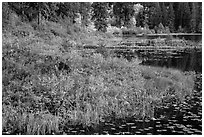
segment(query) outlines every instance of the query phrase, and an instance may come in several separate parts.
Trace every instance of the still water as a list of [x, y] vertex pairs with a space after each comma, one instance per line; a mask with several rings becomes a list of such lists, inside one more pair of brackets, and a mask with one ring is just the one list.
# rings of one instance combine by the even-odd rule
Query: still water
[[[184, 34], [182, 35], [173, 35], [174, 38], [185, 39], [186, 40], [190, 40], [196, 42], [202, 41], [202, 35], [201, 34], [199, 35], [195, 35], [191, 34], [193, 35], [185, 34], [187, 35]], [[145, 38], [149, 39], [153, 39], [158, 38], [158, 36], [149, 36]], [[167, 36], [159, 36], [159, 37], [164, 38], [169, 37]]]
[[65, 130], [66, 134], [74, 135], [91, 135], [89, 134], [98, 135], [159, 135], [202, 135], [202, 51], [197, 49], [192, 49], [190, 50], [171, 51], [151, 50], [125, 51], [115, 51], [120, 57], [121, 55], [129, 60], [135, 57], [139, 57], [142, 61], [141, 65], [147, 65], [164, 67], [169, 68], [175, 68], [184, 71], [193, 71], [197, 72], [195, 84], [195, 89], [192, 97], [186, 97], [185, 101], [181, 104], [176, 104], [173, 102], [165, 104], [155, 109], [155, 120], [137, 120], [133, 118], [123, 119], [114, 119], [101, 123], [95, 128], [88, 127], [84, 128], [81, 126], [67, 126]]
[[[196, 42], [198, 42], [202, 41], [202, 34], [190, 34], [186, 33], [188, 34], [176, 34], [170, 35], [174, 38], [176, 38], [188, 40]], [[139, 38], [146, 39], [155, 39], [160, 37], [161, 38], [167, 38], [170, 36], [166, 35], [150, 35], [146, 36], [143, 36]], [[128, 38], [132, 38], [130, 37], [134, 38], [136, 36], [132, 36], [131, 35], [127, 36], [123, 36], [123, 38], [127, 39]]]
[[182, 71], [191, 71], [202, 72], [202, 50], [200, 49], [190, 49], [186, 50], [173, 50], [169, 51], [163, 50], [139, 50], [133, 51], [129, 50], [125, 51], [120, 51], [122, 50], [115, 51], [118, 57], [122, 56], [121, 55], [130, 61], [133, 58], [138, 57], [141, 61], [142, 59], [142, 65], [146, 65], [162, 67], [178, 69]]

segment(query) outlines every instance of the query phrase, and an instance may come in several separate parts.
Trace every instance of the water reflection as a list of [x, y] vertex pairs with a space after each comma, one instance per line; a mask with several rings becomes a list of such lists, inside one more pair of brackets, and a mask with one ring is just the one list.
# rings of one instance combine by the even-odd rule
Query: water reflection
[[[142, 64], [145, 65], [159, 66], [169, 68], [175, 68], [184, 71], [191, 71], [202, 72], [202, 52], [198, 50], [194, 49], [193, 50], [185, 51], [176, 51], [169, 53], [171, 52], [152, 52], [149, 54], [142, 54], [145, 52], [142, 52], [138, 51], [137, 54], [139, 57], [145, 58], [145, 60], [143, 60]], [[147, 50], [146, 52], [148, 52]]]
[[[193, 35], [189, 34], [175, 35], [177, 34], [173, 35], [170, 35], [172, 36], [166, 35], [154, 35], [142, 36], [138, 38], [145, 39], [149, 39], [164, 38], [175, 38], [189, 40], [196, 42], [198, 42], [202, 41], [202, 34], [191, 34]], [[123, 36], [124, 39], [135, 38], [135, 36], [127, 35], [129, 36]]]
[[142, 65], [147, 65], [163, 67], [169, 68], [173, 68], [178, 69], [182, 71], [191, 71], [202, 72], [202, 51], [199, 49], [190, 49], [188, 50], [171, 51], [153, 50], [138, 50], [133, 52], [129, 51], [115, 51], [118, 57], [122, 56], [129, 60], [130, 60], [133, 58], [137, 57], [142, 60]]
[[202, 41], [202, 35], [181, 35], [177, 36], [174, 37], [187, 40], [189, 40], [197, 42]]

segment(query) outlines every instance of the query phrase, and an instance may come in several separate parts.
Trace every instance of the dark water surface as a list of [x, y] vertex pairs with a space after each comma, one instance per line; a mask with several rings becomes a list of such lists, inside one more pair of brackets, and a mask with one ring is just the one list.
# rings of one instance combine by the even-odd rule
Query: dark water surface
[[195, 89], [192, 96], [186, 97], [185, 101], [181, 104], [177, 104], [173, 102], [166, 104], [155, 109], [155, 120], [136, 120], [135, 118], [121, 119], [114, 119], [101, 123], [95, 128], [84, 128], [81, 126], [67, 126], [65, 130], [66, 134], [77, 135], [89, 135], [93, 134], [98, 135], [136, 135], [134, 134], [143, 135], [202, 135], [202, 51], [197, 49], [190, 49], [192, 50], [169, 51], [153, 50], [149, 51], [145, 50], [131, 51], [115, 51], [119, 56], [123, 56], [130, 60], [137, 56], [142, 60], [141, 64], [146, 65], [157, 66], [169, 68], [174, 68], [179, 69], [183, 71], [196, 71], [197, 75], [196, 74]]
[[[189, 33], [186, 34], [172, 35], [173, 38], [177, 38], [181, 39], [190, 40], [195, 42], [199, 42], [202, 41], [202, 34], [187, 34]], [[166, 35], [160, 35], [158, 36], [154, 35], [156, 36], [152, 35], [153, 36], [150, 35], [148, 36], [143, 36], [140, 38], [147, 39], [155, 39], [160, 37], [161, 38], [167, 38], [170, 36]], [[123, 36], [124, 38], [135, 37], [130, 35], [129, 35], [127, 36]]]
[[177, 38], [188, 40], [195, 41], [197, 42], [202, 41], [202, 35], [182, 35], [178, 36], [174, 36]]
[[132, 59], [136, 57], [138, 57], [141, 61], [142, 59], [142, 65], [146, 65], [162, 67], [178, 69], [182, 71], [191, 71], [202, 72], [202, 50], [200, 49], [190, 49], [186, 50], [144, 50], [130, 51], [132, 50], [124, 51], [120, 51], [122, 50], [115, 51], [118, 57], [122, 56], [121, 55], [130, 61]]
[[[176, 35], [172, 37], [182, 39], [189, 40], [197, 42], [202, 41], [202, 35]], [[152, 39], [157, 38], [159, 37], [146, 37]], [[162, 37], [165, 38], [166, 38], [166, 36]], [[161, 35], [160, 37], [162, 38]]]

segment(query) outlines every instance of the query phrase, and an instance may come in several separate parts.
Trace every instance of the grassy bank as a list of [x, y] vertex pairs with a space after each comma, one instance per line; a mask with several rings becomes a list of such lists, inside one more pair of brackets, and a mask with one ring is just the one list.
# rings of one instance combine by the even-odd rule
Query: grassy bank
[[[21, 37], [21, 34], [17, 35], [12, 32], [3, 33], [2, 56], [2, 119], [2, 129], [4, 133], [13, 134], [46, 134], [61, 133], [65, 125], [74, 125], [81, 124], [84, 126], [93, 126], [102, 122], [111, 117], [119, 118], [134, 117], [140, 119], [147, 118], [149, 119], [154, 117], [154, 108], [168, 101], [175, 101], [179, 103], [184, 99], [186, 95], [190, 95], [194, 85], [192, 74], [169, 69], [147, 67], [139, 65], [139, 60], [135, 59], [130, 62], [123, 58], [117, 58], [109, 54], [105, 54], [103, 50], [96, 53], [91, 53], [79, 47], [83, 44], [79, 38], [71, 38], [76, 34], [70, 35], [66, 34], [62, 35], [62, 31], [58, 31], [59, 35], [53, 34], [48, 31], [37, 31], [31, 28], [28, 35]], [[108, 35], [100, 36], [102, 39]], [[90, 39], [93, 34], [89, 33]]]

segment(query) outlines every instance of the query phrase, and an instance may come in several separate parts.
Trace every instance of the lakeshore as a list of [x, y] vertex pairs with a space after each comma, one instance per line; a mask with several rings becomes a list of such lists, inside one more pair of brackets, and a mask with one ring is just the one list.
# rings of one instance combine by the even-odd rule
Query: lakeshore
[[[130, 117], [140, 120], [147, 119], [151, 120], [155, 118], [155, 108], [165, 104], [162, 102], [174, 100], [179, 104], [184, 100], [186, 96], [191, 96], [194, 85], [194, 73], [188, 73], [173, 69], [169, 69], [157, 67], [148, 67], [139, 65], [141, 61], [136, 57], [132, 61], [128, 61], [124, 58], [118, 58], [111, 54], [106, 50], [101, 50], [91, 53], [85, 49], [83, 50], [70, 49], [61, 56], [61, 54], [51, 53], [49, 48], [39, 47], [37, 52], [32, 43], [25, 47], [15, 41], [11, 44], [10, 41], [4, 41], [3, 48], [3, 127], [3, 131], [12, 134], [63, 134], [63, 129], [67, 127], [62, 125], [83, 125], [83, 127], [94, 127], [110, 118], [123, 119]], [[12, 124], [14, 129], [8, 130], [6, 125]], [[31, 129], [24, 127], [28, 124]], [[35, 126], [40, 125], [40, 130]], [[60, 61], [63, 66], [60, 67]]]
[[202, 2], [196, 2], [156, 2], [150, 3], [134, 2], [13, 2], [2, 2], [2, 135], [9, 135], [161, 135], [193, 135], [202, 135]]

